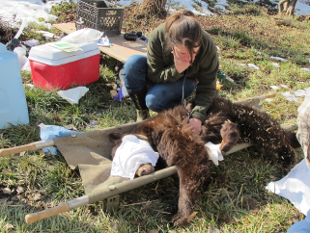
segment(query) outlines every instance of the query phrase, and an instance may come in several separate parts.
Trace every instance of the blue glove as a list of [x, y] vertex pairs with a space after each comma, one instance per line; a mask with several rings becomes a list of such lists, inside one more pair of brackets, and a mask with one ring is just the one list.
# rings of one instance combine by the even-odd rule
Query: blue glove
[[119, 94], [114, 95], [113, 98], [114, 101], [118, 99], [121, 103], [123, 98], [122, 88], [121, 87], [118, 93]]

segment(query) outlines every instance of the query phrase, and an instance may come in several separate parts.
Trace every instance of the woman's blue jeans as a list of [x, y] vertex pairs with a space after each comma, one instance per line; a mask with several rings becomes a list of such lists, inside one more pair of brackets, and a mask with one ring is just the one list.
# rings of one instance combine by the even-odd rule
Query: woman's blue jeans
[[[140, 91], [147, 86], [150, 87], [147, 92], [145, 99], [147, 107], [153, 111], [157, 112], [174, 107], [176, 105], [181, 103], [182, 95], [182, 87], [184, 78], [180, 78], [180, 79], [174, 82], [166, 83], [154, 83], [148, 79], [147, 74], [148, 67], [147, 66], [147, 57], [143, 55], [133, 55], [127, 59], [124, 65], [124, 82], [127, 89], [129, 95], [134, 94]], [[184, 98], [189, 97], [195, 90], [197, 86], [196, 82], [186, 78], [184, 85]]]

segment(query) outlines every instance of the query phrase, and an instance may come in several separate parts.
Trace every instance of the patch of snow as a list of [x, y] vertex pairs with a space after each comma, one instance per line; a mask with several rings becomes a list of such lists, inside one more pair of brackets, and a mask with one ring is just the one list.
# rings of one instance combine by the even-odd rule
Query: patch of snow
[[52, 28], [50, 24], [39, 22], [37, 18], [44, 18], [45, 21], [54, 20], [58, 17], [49, 14], [49, 13], [53, 5], [48, 3], [45, 4], [40, 0], [17, 1], [1, 0], [0, 16], [2, 20], [10, 23], [14, 27], [19, 27], [20, 22], [27, 20], [29, 22], [36, 22], [42, 24], [48, 28]]
[[248, 66], [251, 70], [252, 69], [259, 70], [259, 67], [251, 63], [249, 63]]
[[281, 66], [277, 63], [272, 63], [273, 66], [279, 68]]
[[290, 88], [286, 85], [279, 85], [284, 88]]
[[277, 91], [279, 88], [280, 87], [274, 86], [270, 86], [273, 90]]
[[32, 39], [28, 40], [24, 42], [27, 46], [32, 47], [39, 44], [39, 40], [35, 39]]
[[284, 59], [280, 57], [275, 57], [271, 56], [270, 58], [281, 62], [288, 62], [288, 60], [286, 59]]
[[298, 90], [294, 92], [293, 90], [293, 92], [297, 98], [298, 97], [305, 96], [306, 95], [306, 91], [304, 90]]
[[281, 93], [281, 95], [285, 97], [288, 101], [296, 101], [299, 99], [297, 98], [292, 94], [289, 92], [284, 92], [286, 93]]
[[45, 31], [36, 31], [36, 33], [43, 34], [41, 35], [47, 39], [59, 39], [59, 37], [52, 33]]

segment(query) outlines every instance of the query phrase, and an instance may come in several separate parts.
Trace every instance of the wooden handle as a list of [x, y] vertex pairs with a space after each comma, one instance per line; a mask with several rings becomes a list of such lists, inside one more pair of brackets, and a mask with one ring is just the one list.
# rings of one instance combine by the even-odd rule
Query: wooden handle
[[35, 150], [36, 148], [36, 147], [35, 143], [30, 143], [30, 144], [18, 146], [17, 147], [2, 149], [0, 149], [0, 156], [3, 157], [13, 154], [18, 153], [25, 151]]
[[46, 218], [51, 217], [64, 212], [68, 212], [70, 210], [69, 208], [69, 204], [66, 202], [55, 207], [48, 209], [47, 209], [43, 211], [31, 214], [29, 214], [25, 216], [25, 220], [27, 224], [31, 224], [38, 221]]
[[256, 106], [257, 108], [260, 102], [260, 100], [262, 100], [268, 98], [275, 97], [276, 95], [277, 94], [273, 93], [271, 94], [270, 94], [259, 96], [254, 97], [232, 102], [235, 104], [243, 105], [247, 105], [251, 107]]
[[274, 93], [271, 94], [263, 95], [262, 96], [254, 97], [255, 98], [263, 99], [275, 97], [277, 95]]

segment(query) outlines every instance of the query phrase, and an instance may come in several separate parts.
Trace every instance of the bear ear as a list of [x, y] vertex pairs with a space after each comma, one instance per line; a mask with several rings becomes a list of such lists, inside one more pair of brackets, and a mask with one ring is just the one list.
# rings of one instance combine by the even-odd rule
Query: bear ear
[[108, 136], [109, 141], [115, 144], [120, 140], [121, 140], [124, 135], [120, 133], [114, 132], [112, 134], [111, 132]]

